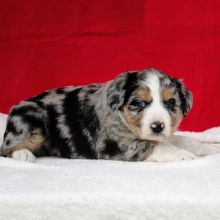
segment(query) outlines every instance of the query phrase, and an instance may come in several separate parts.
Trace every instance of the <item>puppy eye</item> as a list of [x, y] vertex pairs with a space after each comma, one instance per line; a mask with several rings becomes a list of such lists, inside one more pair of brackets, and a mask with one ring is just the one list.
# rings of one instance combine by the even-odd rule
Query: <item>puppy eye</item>
[[134, 100], [130, 103], [128, 108], [130, 109], [128, 110], [139, 110], [139, 111], [143, 109], [149, 104], [151, 103], [149, 102], [148, 102], [141, 100], [135, 100], [137, 99]]
[[170, 109], [171, 111], [175, 111], [176, 104], [176, 100], [173, 98], [170, 99], [166, 101], [164, 101], [164, 103], [167, 109]]

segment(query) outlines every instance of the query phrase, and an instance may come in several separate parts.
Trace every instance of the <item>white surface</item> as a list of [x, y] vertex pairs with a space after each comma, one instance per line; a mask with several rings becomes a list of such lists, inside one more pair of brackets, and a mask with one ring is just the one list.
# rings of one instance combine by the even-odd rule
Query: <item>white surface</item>
[[[175, 163], [162, 164], [146, 162], [132, 162], [85, 160], [72, 160], [49, 158], [37, 159], [36, 163], [30, 163], [17, 161], [7, 158], [0, 157], [0, 220], [49, 219], [60, 219], [64, 220], [68, 219], [98, 219], [102, 220], [109, 219], [134, 219], [155, 220], [159, 219], [188, 220], [205, 220], [220, 219], [220, 155], [214, 155], [190, 161], [186, 161]], [[210, 136], [220, 139], [220, 128], [216, 128], [208, 131]], [[0, 114], [0, 135], [4, 135], [1, 129], [5, 127], [5, 118]], [[201, 136], [205, 137], [206, 134], [199, 133], [196, 138]]]

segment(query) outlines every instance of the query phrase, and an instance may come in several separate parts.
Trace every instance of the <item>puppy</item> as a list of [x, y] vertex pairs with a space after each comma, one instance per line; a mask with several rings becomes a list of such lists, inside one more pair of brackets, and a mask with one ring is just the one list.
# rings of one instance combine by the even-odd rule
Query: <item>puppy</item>
[[113, 80], [103, 84], [93, 84], [86, 86], [72, 86], [56, 89], [49, 90], [41, 94], [21, 102], [13, 107], [10, 112], [8, 119], [2, 147], [2, 155], [25, 161], [34, 161], [36, 156], [54, 156], [72, 159], [82, 158], [93, 159], [105, 159], [131, 161], [147, 161], [164, 162], [193, 159], [197, 156], [207, 155], [213, 153], [219, 152], [219, 149], [211, 148], [207, 145], [201, 146], [198, 142], [181, 137], [173, 136], [173, 132], [177, 129], [182, 119], [190, 110], [192, 106], [192, 93], [184, 86], [182, 82], [162, 72], [155, 69], [144, 70], [122, 73]]

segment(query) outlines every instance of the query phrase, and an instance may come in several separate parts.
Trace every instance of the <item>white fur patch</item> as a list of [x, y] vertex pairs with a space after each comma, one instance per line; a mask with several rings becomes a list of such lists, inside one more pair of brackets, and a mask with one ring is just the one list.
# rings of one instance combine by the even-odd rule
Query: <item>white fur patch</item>
[[[147, 107], [144, 111], [144, 113], [142, 121], [142, 137], [143, 139], [154, 140], [159, 140], [159, 141], [170, 136], [172, 131], [171, 124], [171, 118], [168, 112], [164, 107], [161, 98], [160, 89], [161, 91], [158, 75], [153, 72], [152, 71], [152, 75], [150, 72], [145, 82], [145, 86], [149, 86], [152, 98], [152, 102], [149, 107]], [[163, 132], [162, 131], [160, 135], [154, 135], [150, 127], [152, 123], [158, 121], [162, 123], [164, 123], [165, 126]]]
[[30, 162], [34, 162], [36, 159], [32, 152], [27, 149], [21, 149], [23, 150], [18, 150], [13, 152], [12, 154], [12, 158], [17, 160]]
[[159, 144], [155, 146], [153, 153], [146, 159], [146, 161], [161, 162], [173, 162], [187, 160], [192, 160], [196, 158], [196, 156], [192, 153], [188, 151], [181, 149], [169, 143], [159, 143]]

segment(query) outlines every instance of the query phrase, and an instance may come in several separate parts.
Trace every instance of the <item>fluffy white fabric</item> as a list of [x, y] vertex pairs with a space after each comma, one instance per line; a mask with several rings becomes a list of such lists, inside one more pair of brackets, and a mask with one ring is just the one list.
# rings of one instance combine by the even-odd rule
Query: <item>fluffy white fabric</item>
[[[36, 163], [32, 163], [22, 162], [7, 158], [0, 157], [0, 219], [4, 220], [17, 219], [15, 220], [50, 219], [66, 220], [73, 219], [98, 219], [102, 220], [107, 219], [122, 219], [155, 220], [159, 219], [188, 220], [210, 220], [214, 219], [219, 220], [220, 216], [220, 154], [196, 159], [197, 160], [162, 164], [146, 162], [130, 162], [91, 160], [72, 160], [49, 158], [37, 159]], [[204, 133], [197, 133], [194, 138], [198, 139], [207, 137], [207, 142], [210, 137], [216, 140], [220, 140], [220, 128], [216, 128]], [[2, 137], [6, 120], [5, 116], [0, 115], [0, 136]], [[189, 133], [180, 133], [188, 136]]]

